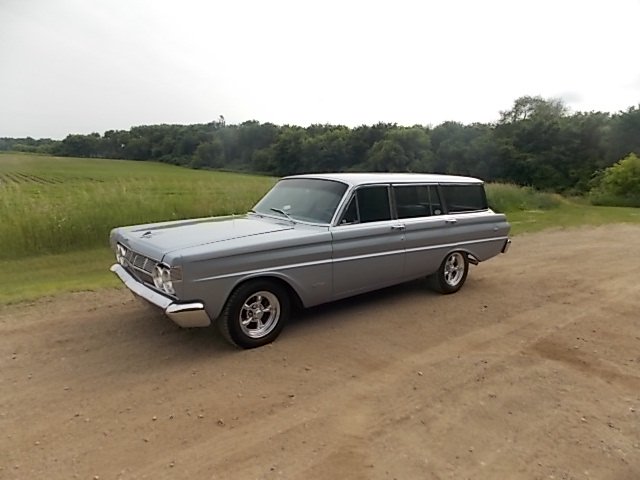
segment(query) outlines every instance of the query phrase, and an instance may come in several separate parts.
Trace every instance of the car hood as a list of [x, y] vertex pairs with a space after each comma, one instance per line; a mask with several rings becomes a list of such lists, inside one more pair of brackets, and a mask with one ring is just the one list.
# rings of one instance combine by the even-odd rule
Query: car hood
[[118, 228], [113, 231], [111, 239], [115, 242], [120, 242], [128, 248], [156, 260], [161, 260], [165, 255], [179, 250], [236, 239], [253, 236], [258, 236], [292, 229], [293, 225], [288, 222], [281, 222], [259, 217], [246, 216], [242, 217], [217, 217], [202, 219], [177, 221]]

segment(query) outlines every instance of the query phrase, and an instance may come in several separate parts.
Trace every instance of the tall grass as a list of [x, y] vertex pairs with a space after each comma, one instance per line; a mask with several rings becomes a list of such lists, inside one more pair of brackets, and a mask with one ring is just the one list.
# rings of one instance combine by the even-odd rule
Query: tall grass
[[246, 212], [274, 183], [274, 178], [218, 172], [203, 172], [164, 164], [92, 159], [74, 159], [11, 154], [0, 155], [0, 258], [16, 258], [47, 253], [59, 253], [105, 245], [111, 227], [183, 218], [190, 218]]
[[624, 196], [609, 194], [596, 190], [592, 190], [589, 195], [589, 199], [593, 205], [606, 206], [640, 207], [640, 196]]
[[546, 210], [560, 206], [562, 202], [562, 197], [556, 194], [547, 193], [538, 191], [530, 187], [522, 187], [512, 184], [495, 183], [486, 185], [487, 196], [489, 205], [493, 210], [504, 213], [519, 211]]

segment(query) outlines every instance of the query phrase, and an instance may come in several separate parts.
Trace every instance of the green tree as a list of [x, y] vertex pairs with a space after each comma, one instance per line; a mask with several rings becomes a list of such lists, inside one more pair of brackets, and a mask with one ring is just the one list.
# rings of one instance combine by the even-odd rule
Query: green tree
[[640, 156], [640, 105], [637, 107], [631, 107], [627, 111], [618, 113], [611, 118], [606, 136], [606, 146], [607, 153], [606, 158], [610, 164], [630, 153], [634, 153]]
[[366, 169], [376, 171], [403, 172], [422, 172], [431, 170], [432, 160], [432, 155], [429, 135], [424, 128], [417, 126], [413, 127], [395, 127], [387, 131], [383, 139], [375, 143], [368, 152], [365, 165]]
[[66, 156], [87, 157], [87, 158], [99, 156], [100, 146], [100, 135], [97, 133], [93, 133], [89, 135], [69, 135], [62, 141], [61, 148], [62, 154]]
[[242, 168], [251, 169], [255, 152], [270, 147], [274, 142], [278, 134], [278, 127], [273, 124], [269, 123], [262, 124], [257, 121], [247, 121], [238, 126], [237, 145], [237, 164]]
[[305, 130], [300, 127], [287, 125], [282, 127], [273, 145], [273, 154], [271, 166], [269, 172], [278, 176], [297, 173], [303, 173], [303, 146], [306, 135]]
[[526, 96], [516, 100], [512, 109], [501, 113], [501, 119], [495, 129], [495, 136], [501, 161], [500, 172], [502, 179], [525, 185], [530, 185], [545, 189], [561, 190], [570, 186], [572, 182], [563, 166], [567, 154], [559, 148], [567, 110], [561, 100]]
[[390, 171], [395, 172], [401, 172], [406, 171], [410, 163], [409, 159], [401, 145], [396, 140], [387, 138], [375, 143], [369, 152], [366, 164], [368, 170], [376, 172], [386, 172]]
[[214, 141], [199, 144], [192, 160], [190, 166], [194, 168], [201, 168], [205, 167], [214, 168], [221, 168], [225, 166], [225, 162], [224, 149], [222, 143], [219, 139], [212, 140]]
[[513, 107], [509, 110], [500, 112], [500, 123], [510, 123], [525, 120], [536, 117], [543, 119], [553, 119], [564, 116], [568, 113], [568, 109], [564, 104], [562, 100], [554, 98], [549, 99], [545, 99], [539, 96], [523, 96], [515, 100]]
[[350, 130], [347, 140], [347, 165], [343, 166], [347, 170], [358, 171], [362, 171], [367, 169], [366, 163], [367, 157], [369, 151], [375, 143], [383, 139], [389, 130], [397, 128], [396, 124], [389, 124], [380, 122], [372, 126], [363, 125]]
[[326, 128], [314, 128], [318, 126], [311, 126], [315, 130], [315, 134], [309, 135], [309, 128], [303, 145], [302, 156], [302, 170], [308, 172], [328, 172], [344, 170], [349, 165], [348, 158], [348, 144], [349, 128], [342, 126], [334, 126]]

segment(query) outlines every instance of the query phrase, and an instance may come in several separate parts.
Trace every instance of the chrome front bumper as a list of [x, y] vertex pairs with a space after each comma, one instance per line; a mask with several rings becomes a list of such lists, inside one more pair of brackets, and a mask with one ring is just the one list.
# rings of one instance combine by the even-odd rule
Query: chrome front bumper
[[119, 264], [115, 264], [111, 266], [110, 270], [117, 275], [120, 279], [134, 295], [159, 308], [173, 321], [180, 326], [185, 328], [194, 327], [205, 327], [210, 325], [211, 321], [205, 310], [203, 302], [191, 302], [185, 303], [177, 302], [172, 299], [161, 294], [143, 284], [138, 281], [131, 275]]

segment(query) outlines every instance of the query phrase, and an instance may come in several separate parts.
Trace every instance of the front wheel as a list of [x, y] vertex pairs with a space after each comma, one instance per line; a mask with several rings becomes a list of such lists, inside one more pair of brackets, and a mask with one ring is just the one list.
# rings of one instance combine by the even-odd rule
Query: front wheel
[[465, 253], [461, 252], [451, 252], [446, 256], [437, 272], [433, 275], [433, 282], [437, 291], [444, 294], [448, 294], [456, 292], [462, 287], [466, 279], [468, 273], [469, 265], [468, 259]]
[[230, 342], [244, 349], [259, 347], [272, 342], [279, 335], [290, 315], [290, 300], [287, 290], [280, 285], [270, 280], [253, 280], [241, 285], [232, 292], [217, 323], [219, 331]]

